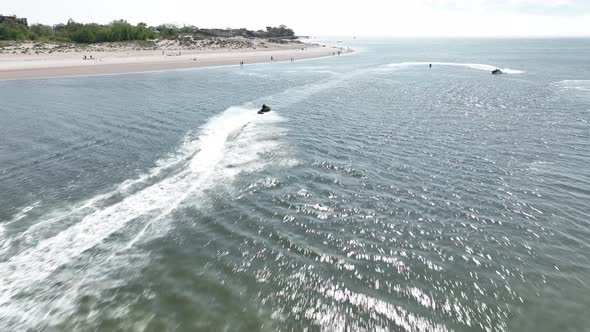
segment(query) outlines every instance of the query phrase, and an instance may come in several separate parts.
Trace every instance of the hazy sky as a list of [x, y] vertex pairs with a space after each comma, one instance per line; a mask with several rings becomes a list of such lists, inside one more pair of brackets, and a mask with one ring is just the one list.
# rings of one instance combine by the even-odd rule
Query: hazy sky
[[344, 0], [303, 0], [289, 1], [267, 0], [122, 0], [28, 0], [6, 1], [0, 7], [1, 14], [13, 14], [29, 18], [30, 22], [50, 24], [64, 22], [73, 17], [76, 21], [103, 23], [122, 18], [134, 23], [142, 21], [152, 25], [163, 23], [192, 24], [201, 27], [226, 27], [258, 29], [271, 25], [285, 24], [294, 29], [296, 33], [304, 35], [375, 36], [590, 36], [590, 0], [381, 0], [348, 1]]

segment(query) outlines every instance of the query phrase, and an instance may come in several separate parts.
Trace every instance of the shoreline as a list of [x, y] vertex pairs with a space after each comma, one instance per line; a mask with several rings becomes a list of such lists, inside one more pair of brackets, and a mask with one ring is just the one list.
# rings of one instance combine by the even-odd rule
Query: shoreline
[[[94, 76], [139, 73], [196, 68], [227, 66], [239, 66], [243, 60], [243, 65], [290, 61], [292, 57], [295, 62], [300, 60], [329, 57], [340, 51], [344, 54], [352, 52], [332, 47], [304, 44], [270, 47], [261, 50], [243, 49], [189, 50], [173, 50], [177, 55], [163, 55], [163, 50], [123, 50], [102, 53], [73, 51], [60, 54], [42, 55], [31, 54], [5, 55], [0, 55], [0, 81]], [[93, 60], [82, 60], [83, 54], [94, 54]]]

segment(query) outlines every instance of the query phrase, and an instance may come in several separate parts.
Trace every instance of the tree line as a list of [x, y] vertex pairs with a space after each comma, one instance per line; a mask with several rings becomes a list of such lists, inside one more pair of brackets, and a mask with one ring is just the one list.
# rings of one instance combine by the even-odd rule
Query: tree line
[[58, 24], [54, 26], [35, 24], [28, 26], [21, 24], [7, 18], [0, 26], [0, 40], [8, 40], [21, 41], [25, 40], [40, 41], [53, 41], [85, 43], [111, 42], [144, 40], [160, 38], [167, 39], [175, 39], [182, 35], [194, 35], [220, 37], [237, 36], [271, 38], [294, 38], [294, 31], [283, 25], [276, 27], [268, 27], [264, 30], [252, 31], [244, 29], [202, 29], [192, 26], [179, 27], [171, 24], [162, 25], [155, 27], [148, 27], [144, 22], [133, 25], [123, 20], [116, 20], [106, 25], [91, 23], [85, 24], [76, 22], [71, 19], [65, 24]]
[[28, 27], [8, 19], [0, 25], [0, 40], [10, 40], [57, 41], [70, 41], [80, 43], [113, 42], [117, 41], [140, 40], [152, 39], [157, 37], [156, 33], [148, 28], [145, 23], [140, 23], [134, 26], [123, 20], [114, 21], [107, 25], [101, 25], [93, 23], [87, 24], [78, 23], [71, 19], [65, 24], [59, 24], [52, 27], [40, 24], [34, 24]]

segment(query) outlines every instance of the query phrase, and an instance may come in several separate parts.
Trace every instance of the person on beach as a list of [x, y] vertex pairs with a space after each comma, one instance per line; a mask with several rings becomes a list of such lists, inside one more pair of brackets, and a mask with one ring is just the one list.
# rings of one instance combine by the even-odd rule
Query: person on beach
[[275, 60], [274, 59], [272, 55], [271, 58], [271, 62]]
[[432, 68], [432, 64], [429, 64], [429, 68]]

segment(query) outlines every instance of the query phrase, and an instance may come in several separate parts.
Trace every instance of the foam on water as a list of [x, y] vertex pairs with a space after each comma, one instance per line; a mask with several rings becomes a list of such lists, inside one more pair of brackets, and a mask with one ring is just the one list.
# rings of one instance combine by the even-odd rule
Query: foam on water
[[400, 67], [423, 66], [428, 66], [430, 63], [434, 66], [453, 66], [462, 67], [480, 70], [486, 71], [490, 72], [496, 69], [500, 69], [503, 73], [510, 74], [519, 74], [524, 73], [524, 71], [507, 68], [499, 68], [499, 67], [487, 64], [458, 63], [448, 62], [402, 62], [400, 63], [394, 63], [386, 65], [388, 67]]
[[564, 80], [557, 82], [554, 84], [564, 89], [583, 91], [587, 92], [590, 91], [590, 80]]
[[[273, 111], [262, 116], [257, 114], [255, 110], [234, 107], [208, 121], [202, 128], [198, 137], [185, 142], [174, 158], [161, 162], [159, 166], [137, 179], [125, 181], [113, 192], [97, 196], [70, 210], [63, 211], [49, 219], [39, 222], [42, 226], [34, 227], [23, 235], [41, 237], [38, 242], [0, 263], [0, 304], [3, 308], [0, 314], [0, 326], [21, 326], [33, 323], [47, 308], [40, 304], [41, 298], [52, 298], [46, 294], [35, 294], [25, 297], [17, 296], [35, 286], [48, 280], [53, 273], [90, 249], [100, 244], [115, 251], [129, 247], [141, 237], [145, 228], [128, 243], [117, 243], [117, 239], [108, 239], [113, 233], [123, 231], [126, 226], [135, 223], [149, 225], [165, 224], [170, 213], [185, 204], [190, 205], [198, 204], [196, 198], [201, 196], [208, 188], [229, 183], [239, 173], [261, 169], [271, 162], [260, 156], [270, 151], [278, 155], [284, 152], [280, 138], [284, 131], [275, 124], [285, 120]], [[77, 219], [71, 226], [52, 236], [43, 238], [43, 229], [73, 216]], [[117, 202], [106, 205], [106, 198], [111, 198], [116, 194], [125, 196]], [[176, 169], [161, 179], [157, 175], [172, 167]], [[85, 267], [92, 270], [95, 263]]]
[[37, 201], [32, 204], [27, 206], [26, 206], [10, 220], [6, 224], [10, 224], [18, 221], [26, 217], [29, 212], [36, 208], [40, 205], [41, 201]]

